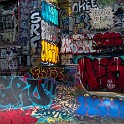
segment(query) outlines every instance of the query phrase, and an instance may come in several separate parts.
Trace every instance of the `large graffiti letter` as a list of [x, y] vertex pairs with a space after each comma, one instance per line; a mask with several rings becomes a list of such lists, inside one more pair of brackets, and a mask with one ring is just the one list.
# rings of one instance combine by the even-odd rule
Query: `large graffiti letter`
[[37, 80], [31, 80], [29, 79], [27, 80], [29, 85], [30, 85], [29, 92], [30, 99], [31, 99], [33, 103], [40, 105], [46, 106], [47, 105], [50, 103], [50, 99], [46, 94], [41, 84], [37, 82], [39, 81]]
[[31, 101], [29, 99], [28, 92], [28, 88], [26, 83], [22, 81], [19, 77], [17, 77], [12, 80], [12, 84], [11, 89], [12, 87], [12, 92], [13, 92], [15, 97], [18, 101], [19, 104], [23, 104], [23, 106], [26, 106], [31, 105]]

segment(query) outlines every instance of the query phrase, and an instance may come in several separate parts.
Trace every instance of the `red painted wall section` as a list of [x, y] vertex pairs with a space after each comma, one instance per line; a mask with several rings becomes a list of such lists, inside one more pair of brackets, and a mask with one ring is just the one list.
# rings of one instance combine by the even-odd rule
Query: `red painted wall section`
[[120, 57], [113, 57], [95, 58], [93, 59], [86, 57], [79, 59], [78, 62], [80, 66], [81, 75], [82, 81], [84, 85], [88, 85], [89, 90], [104, 89], [104, 88], [108, 90], [109, 91], [116, 91], [123, 92], [124, 86], [124, 75], [123, 77], [124, 71], [124, 63], [123, 65], [124, 60]]

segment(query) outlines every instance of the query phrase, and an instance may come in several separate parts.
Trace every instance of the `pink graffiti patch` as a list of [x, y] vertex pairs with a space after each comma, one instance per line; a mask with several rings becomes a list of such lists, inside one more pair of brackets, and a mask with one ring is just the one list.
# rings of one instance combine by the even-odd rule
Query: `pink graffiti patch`
[[60, 105], [52, 104], [53, 105], [49, 108], [56, 110], [60, 110], [61, 108], [61, 106]]
[[32, 110], [28, 110], [24, 111], [19, 109], [17, 110], [12, 110], [4, 111], [0, 112], [0, 124], [33, 124], [37, 122], [37, 119], [36, 119], [32, 117], [31, 116]]

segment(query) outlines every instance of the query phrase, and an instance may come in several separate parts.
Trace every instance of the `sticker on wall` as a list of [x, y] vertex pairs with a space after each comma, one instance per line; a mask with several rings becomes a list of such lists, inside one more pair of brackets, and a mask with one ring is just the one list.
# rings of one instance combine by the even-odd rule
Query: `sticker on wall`
[[73, 62], [73, 61], [72, 57], [73, 59], [72, 54], [64, 54], [62, 55], [61, 56], [61, 61], [62, 65], [72, 64]]
[[8, 63], [6, 59], [1, 59], [0, 62], [0, 66], [1, 70], [7, 69], [6, 70], [10, 67], [8, 67]]
[[[82, 81], [84, 86], [88, 86], [87, 87], [88, 90], [92, 90], [96, 89], [98, 90], [103, 89], [109, 91], [123, 92], [124, 84], [123, 85], [124, 80], [124, 76], [123, 75], [124, 71], [124, 67], [123, 63], [124, 61], [123, 56], [118, 56], [110, 57], [106, 56], [102, 57], [98, 56], [99, 57], [90, 56], [88, 57], [83, 57], [79, 59], [78, 58], [78, 63], [80, 66], [80, 72]], [[89, 77], [90, 74], [90, 79]]]
[[50, 42], [51, 43], [55, 42], [54, 43], [56, 42], [57, 44], [59, 42], [58, 37], [59, 28], [57, 26], [51, 25], [46, 22], [43, 20], [41, 20], [41, 38], [46, 40]]
[[112, 10], [112, 8], [111, 7], [107, 7], [103, 9], [101, 9], [91, 8], [90, 11], [91, 24], [91, 28], [94, 29], [109, 29], [113, 27], [114, 21], [113, 17], [114, 17]]
[[6, 54], [7, 56], [6, 52], [6, 49], [0, 49], [0, 58], [5, 59], [6, 59]]

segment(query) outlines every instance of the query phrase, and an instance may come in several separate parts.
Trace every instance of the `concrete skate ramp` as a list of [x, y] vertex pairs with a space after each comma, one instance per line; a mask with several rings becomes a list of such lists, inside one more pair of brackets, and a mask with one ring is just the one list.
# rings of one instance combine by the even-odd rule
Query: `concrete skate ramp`
[[1, 76], [0, 79], [0, 124], [33, 124], [37, 123], [41, 124], [48, 123], [48, 124], [53, 123], [58, 123], [62, 122], [66, 124], [66, 122], [75, 123], [81, 122], [84, 117], [96, 117], [103, 118], [105, 117], [119, 119], [124, 119], [124, 99], [123, 94], [98, 92], [89, 92], [84, 88], [80, 79], [79, 66], [77, 65], [69, 65], [65, 66], [54, 66], [34, 67], [27, 73], [23, 76]]

